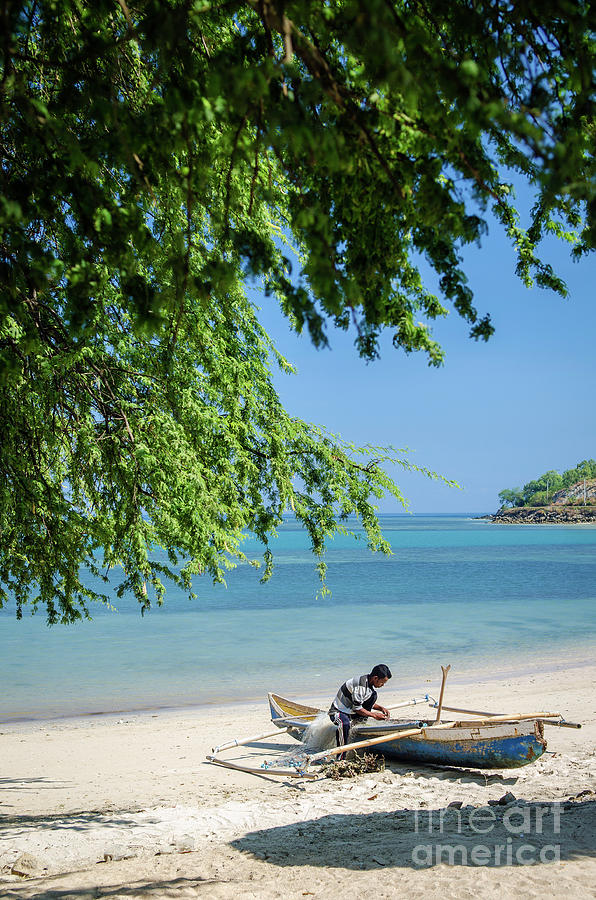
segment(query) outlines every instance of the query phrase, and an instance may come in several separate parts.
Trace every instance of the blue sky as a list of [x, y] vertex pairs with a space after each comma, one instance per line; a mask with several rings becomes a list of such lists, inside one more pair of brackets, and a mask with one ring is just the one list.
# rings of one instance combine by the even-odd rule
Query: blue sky
[[[593, 301], [596, 272], [593, 256], [574, 264], [567, 244], [553, 240], [543, 246], [542, 255], [568, 283], [569, 297], [565, 300], [549, 291], [525, 288], [515, 274], [515, 253], [495, 223], [480, 247], [466, 250], [466, 269], [479, 313], [490, 312], [497, 331], [487, 344], [468, 339], [469, 327], [453, 312], [432, 329], [446, 351], [446, 363], [439, 369], [429, 368], [422, 354], [407, 355], [393, 348], [389, 338], [383, 342], [380, 360], [367, 364], [357, 356], [352, 333], [329, 330], [331, 350], [314, 350], [307, 335], [296, 336], [271, 299], [256, 299], [262, 309], [261, 319], [281, 351], [298, 367], [298, 376], [275, 375], [276, 386], [289, 412], [322, 425], [350, 441], [410, 448], [410, 459], [462, 484], [463, 490], [452, 489], [413, 473], [392, 472], [415, 512], [489, 512], [497, 508], [500, 489], [519, 486], [549, 469], [563, 470], [596, 455], [596, 425], [594, 411], [596, 311]], [[395, 499], [380, 501], [380, 512], [397, 511]]]

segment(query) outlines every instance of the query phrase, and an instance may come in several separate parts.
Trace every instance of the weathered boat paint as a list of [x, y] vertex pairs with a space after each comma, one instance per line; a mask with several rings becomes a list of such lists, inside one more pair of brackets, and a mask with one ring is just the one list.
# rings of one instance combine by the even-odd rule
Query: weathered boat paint
[[[405, 762], [437, 764], [449, 766], [481, 768], [517, 768], [533, 762], [541, 756], [547, 743], [533, 733], [508, 737], [486, 737], [476, 740], [460, 740], [438, 741], [420, 738], [405, 738], [399, 741], [380, 744], [371, 749], [389, 758]], [[360, 733], [351, 735], [351, 740], [365, 739], [368, 735]]]
[[[380, 744], [370, 748], [370, 752], [376, 752], [396, 761], [451, 766], [495, 769], [520, 767], [532, 763], [544, 753], [546, 745], [543, 735], [543, 726], [537, 719], [523, 722], [466, 727], [464, 723], [456, 728], [435, 733], [423, 731], [420, 735]], [[288, 728], [292, 737], [301, 741], [308, 725], [322, 711], [269, 693], [269, 702], [272, 722]], [[404, 720], [390, 720], [381, 724], [352, 726], [350, 741], [364, 740], [379, 736], [385, 732], [389, 735], [408, 728], [430, 726], [432, 722]]]

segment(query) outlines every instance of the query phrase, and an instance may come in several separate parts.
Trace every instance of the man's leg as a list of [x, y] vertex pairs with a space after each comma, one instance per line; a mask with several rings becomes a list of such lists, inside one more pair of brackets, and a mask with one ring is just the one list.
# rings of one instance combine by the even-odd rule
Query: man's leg
[[[348, 743], [349, 737], [349, 733], [351, 726], [351, 719], [347, 714], [339, 711], [335, 711], [330, 714], [331, 721], [337, 726], [336, 735], [336, 743], [338, 747]], [[345, 754], [338, 755], [338, 759], [345, 759]]]

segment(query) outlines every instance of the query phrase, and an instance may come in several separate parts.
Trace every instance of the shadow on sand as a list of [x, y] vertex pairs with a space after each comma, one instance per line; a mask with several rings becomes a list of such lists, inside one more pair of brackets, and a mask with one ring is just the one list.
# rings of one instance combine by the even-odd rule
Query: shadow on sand
[[53, 790], [60, 789], [71, 783], [69, 782], [56, 782], [44, 777], [29, 777], [20, 779], [12, 778], [0, 778], [0, 797], [4, 791], [40, 790], [38, 789]]
[[443, 863], [455, 866], [476, 866], [491, 867], [536, 865], [585, 857], [596, 857], [596, 800], [570, 803], [525, 803], [519, 800], [507, 806], [424, 809], [420, 810], [403, 809], [392, 812], [330, 815], [289, 825], [258, 830], [231, 842], [232, 847], [278, 866], [316, 866], [345, 868], [357, 870], [387, 867], [428, 868]]
[[491, 784], [497, 784], [509, 786], [517, 784], [518, 775], [513, 772], [502, 773], [489, 770], [468, 769], [429, 764], [422, 766], [414, 766], [390, 761], [385, 764], [387, 770], [403, 776], [413, 776], [417, 778], [438, 779], [452, 783], [467, 784], [475, 783], [484, 786]]
[[182, 896], [186, 897], [190, 896], [208, 899], [215, 884], [234, 884], [224, 879], [205, 879], [189, 877], [178, 877], [170, 880], [157, 881], [137, 880], [124, 884], [96, 885], [76, 888], [55, 886], [50, 888], [45, 888], [39, 883], [24, 884], [14, 888], [6, 886], [6, 892], [2, 894], [2, 900], [112, 900], [123, 900], [127, 898], [134, 900], [173, 900]]

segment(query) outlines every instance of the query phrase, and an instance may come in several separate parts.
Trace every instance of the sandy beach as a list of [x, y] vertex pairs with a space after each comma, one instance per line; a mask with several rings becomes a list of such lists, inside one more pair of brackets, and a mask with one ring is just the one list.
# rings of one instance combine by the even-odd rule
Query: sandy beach
[[[560, 711], [568, 720], [583, 723], [582, 730], [547, 727], [548, 750], [536, 763], [520, 769], [486, 772], [388, 764], [385, 771], [336, 782], [328, 778], [306, 781], [250, 775], [211, 765], [204, 759], [216, 744], [269, 730], [266, 703], [0, 725], [1, 773], [0, 897], [7, 898], [82, 898], [256, 897], [333, 897], [347, 891], [353, 897], [486, 897], [596, 896], [596, 667], [585, 666], [469, 685], [452, 678], [445, 691], [447, 704], [496, 711]], [[226, 758], [254, 766], [297, 744], [281, 736], [228, 752]], [[404, 698], [392, 681], [382, 696], [387, 706]], [[305, 702], [328, 699], [303, 697]]]

